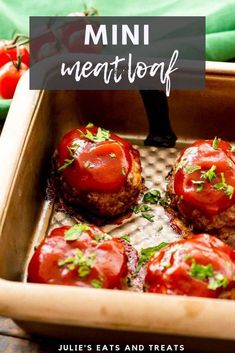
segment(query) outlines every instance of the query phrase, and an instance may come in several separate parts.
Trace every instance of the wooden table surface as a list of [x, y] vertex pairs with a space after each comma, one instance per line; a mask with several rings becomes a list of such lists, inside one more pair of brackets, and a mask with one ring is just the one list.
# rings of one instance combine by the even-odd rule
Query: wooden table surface
[[61, 342], [42, 338], [32, 338], [24, 331], [11, 320], [12, 319], [0, 317], [0, 353], [49, 353], [58, 352], [58, 349]]
[[[61, 344], [72, 347], [70, 350], [65, 350], [62, 352], [77, 352], [80, 351], [73, 346], [78, 345], [83, 342], [64, 342], [60, 340], [56, 340], [40, 337], [32, 337], [14, 323], [12, 319], [0, 317], [0, 353], [51, 353], [58, 352]], [[184, 353], [235, 353], [235, 342], [227, 342], [219, 340], [218, 342], [213, 341], [203, 340], [199, 338], [195, 339], [194, 343], [189, 343], [192, 339], [191, 337], [185, 338], [179, 336], [167, 342], [163, 335], [157, 338], [159, 339], [147, 341], [140, 342], [148, 346], [148, 343], [159, 345], [162, 344], [166, 347], [170, 344], [173, 348], [175, 344], [184, 344]], [[115, 343], [120, 345], [125, 343], [130, 345], [135, 343], [128, 332], [124, 340], [120, 340], [119, 336], [115, 331], [111, 331], [109, 336], [114, 337]], [[142, 341], [142, 334], [138, 332], [138, 342]], [[115, 352], [115, 350], [106, 350], [103, 352]], [[166, 348], [164, 348], [161, 352], [166, 352]], [[159, 352], [161, 350], [155, 350], [155, 353]], [[98, 351], [95, 350], [90, 352], [93, 353]], [[167, 352], [174, 351], [175, 350], [167, 350]], [[109, 345], [106, 341], [104, 345]], [[122, 353], [122, 349], [118, 351]], [[177, 352], [181, 352], [178, 348]], [[137, 352], [133, 350], [130, 352]]]

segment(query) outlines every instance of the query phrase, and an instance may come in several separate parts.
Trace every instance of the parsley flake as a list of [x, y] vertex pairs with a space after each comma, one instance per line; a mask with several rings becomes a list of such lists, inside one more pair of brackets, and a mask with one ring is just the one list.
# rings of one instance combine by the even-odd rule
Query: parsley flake
[[108, 235], [110, 234], [105, 233], [101, 235], [94, 235], [95, 241], [99, 242], [102, 241], [111, 240], [112, 238], [112, 236]]
[[142, 211], [141, 216], [146, 219], [150, 222], [154, 222], [154, 214], [143, 212]]
[[196, 182], [196, 180], [192, 180], [192, 183], [196, 185], [197, 185], [196, 191], [198, 192], [202, 192], [203, 191], [204, 181], [197, 180]]
[[74, 156], [73, 158], [69, 159], [65, 159], [64, 162], [64, 164], [58, 168], [59, 173], [60, 172], [64, 170], [74, 162], [75, 158]]
[[223, 274], [217, 273], [219, 274], [215, 274], [215, 276], [211, 278], [209, 278], [209, 282], [208, 289], [216, 290], [216, 289], [221, 287], [225, 288], [227, 287], [229, 283], [227, 278], [222, 275]]
[[219, 143], [220, 145], [221, 139], [216, 137], [215, 137], [213, 141], [212, 146], [214, 149], [218, 149], [219, 147]]
[[129, 244], [130, 242], [130, 235], [128, 234], [125, 234], [119, 238], [122, 239], [128, 242]]
[[208, 289], [215, 290], [221, 287], [226, 288], [229, 284], [228, 280], [223, 274], [219, 273], [215, 273], [212, 265], [211, 264], [205, 265], [201, 265], [196, 263], [195, 259], [192, 259], [192, 262], [190, 270], [190, 275], [200, 280], [208, 280]]
[[219, 190], [224, 191], [225, 195], [229, 197], [231, 199], [233, 196], [234, 191], [234, 187], [232, 185], [228, 185], [226, 182], [225, 178], [224, 173], [221, 173], [221, 182], [214, 185], [213, 187], [217, 190]]
[[179, 162], [176, 167], [176, 172], [180, 171], [179, 170], [179, 169], [183, 169], [187, 163], [187, 161], [185, 160], [183, 160]]
[[142, 205], [135, 205], [132, 207], [132, 211], [136, 214], [141, 213], [141, 217], [145, 218], [146, 219], [151, 222], [153, 222], [154, 214], [148, 212], [151, 211], [152, 211], [152, 207], [149, 206], [145, 204], [140, 204]]
[[146, 193], [145, 194], [143, 198], [143, 202], [145, 203], [156, 204], [158, 203], [161, 197], [161, 194], [159, 190], [155, 189], [153, 189]]
[[196, 278], [200, 280], [204, 280], [208, 278], [208, 277], [212, 277], [214, 274], [213, 268], [211, 264], [205, 265], [201, 265], [196, 263], [195, 259], [192, 259], [192, 262], [190, 270], [190, 274], [191, 276]]
[[60, 259], [58, 262], [58, 266], [60, 267], [66, 265], [67, 265], [68, 269], [71, 270], [75, 270], [77, 267], [77, 272], [79, 276], [79, 277], [83, 278], [90, 274], [96, 255], [95, 253], [91, 253], [87, 255], [82, 252], [78, 247], [75, 254], [72, 258], [71, 256], [64, 259]]
[[158, 251], [159, 251], [164, 247], [168, 245], [168, 243], [164, 242], [162, 242], [156, 246], [151, 247], [147, 248], [142, 248], [141, 251], [140, 257], [138, 261], [137, 266], [135, 273], [135, 274], [139, 272], [142, 266], [143, 265]]
[[166, 198], [161, 198], [159, 201], [159, 205], [162, 205], [160, 206], [165, 207], [169, 205], [170, 203], [170, 198], [168, 197], [164, 197]]
[[197, 171], [201, 169], [201, 167], [197, 165], [193, 165], [191, 166], [186, 166], [184, 169], [185, 173], [188, 174], [195, 173], [193, 172]]
[[84, 232], [89, 230], [90, 228], [87, 224], [81, 223], [77, 224], [76, 224], [72, 227], [66, 231], [65, 230], [64, 239], [66, 239], [64, 240], [71, 241], [79, 239], [80, 235]]
[[94, 279], [89, 283], [95, 288], [102, 288], [103, 285], [103, 281], [100, 279]]
[[76, 158], [76, 154], [75, 156], [77, 150], [80, 146], [79, 144], [75, 143], [71, 144], [73, 145], [67, 147], [68, 150], [71, 158], [69, 159], [65, 159], [63, 165], [58, 168], [59, 173], [60, 172], [64, 170], [74, 162]]
[[110, 139], [110, 134], [109, 130], [105, 130], [105, 129], [99, 127], [96, 134], [94, 135], [93, 136], [92, 132], [87, 129], [85, 135], [82, 131], [82, 135], [88, 139], [89, 140], [93, 142], [102, 142]]
[[215, 165], [211, 165], [213, 166], [207, 171], [201, 173], [201, 177], [205, 179], [208, 179], [210, 183], [215, 177], [216, 179], [216, 172], [215, 174], [216, 168], [216, 166]]

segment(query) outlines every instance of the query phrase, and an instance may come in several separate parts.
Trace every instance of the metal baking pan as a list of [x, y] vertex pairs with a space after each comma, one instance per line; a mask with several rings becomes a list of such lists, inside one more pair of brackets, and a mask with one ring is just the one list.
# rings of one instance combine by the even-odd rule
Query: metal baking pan
[[[0, 314], [12, 317], [31, 333], [41, 333], [60, 338], [64, 335], [68, 338], [88, 337], [89, 333], [100, 332], [99, 341], [104, 337], [112, 337], [113, 330], [119, 330], [120, 337], [127, 331], [134, 333], [142, 332], [141, 336], [150, 335], [155, 342], [163, 334], [170, 337], [180, 335], [191, 341], [188, 337], [194, 337], [198, 339], [220, 339], [224, 348], [228, 341], [231, 347], [235, 332], [235, 301], [164, 295], [100, 289], [88, 289], [64, 286], [33, 284], [25, 282], [25, 277], [27, 262], [33, 251], [34, 246], [54, 225], [74, 222], [62, 214], [53, 211], [53, 206], [45, 200], [45, 188], [54, 149], [62, 135], [69, 130], [91, 121], [117, 133], [139, 146], [143, 164], [143, 172], [148, 186], [164, 187], [164, 179], [182, 146], [196, 138], [210, 138], [216, 135], [234, 142], [235, 118], [235, 70], [233, 64], [207, 63], [206, 89], [199, 91], [172, 91], [169, 101], [170, 120], [174, 131], [178, 137], [176, 148], [160, 149], [153, 147], [144, 147], [143, 142], [148, 133], [148, 124], [143, 102], [138, 91], [30, 91], [28, 87], [28, 75], [24, 76], [19, 84], [4, 127], [0, 141], [0, 228], [1, 232], [0, 243]], [[156, 235], [147, 221], [137, 217], [126, 220], [122, 226], [105, 226], [114, 234], [124, 230], [129, 232], [137, 248], [141, 246], [144, 233], [148, 240], [148, 234], [156, 240]], [[168, 225], [163, 211], [156, 208], [156, 222], [162, 222], [166, 235], [178, 236]]]

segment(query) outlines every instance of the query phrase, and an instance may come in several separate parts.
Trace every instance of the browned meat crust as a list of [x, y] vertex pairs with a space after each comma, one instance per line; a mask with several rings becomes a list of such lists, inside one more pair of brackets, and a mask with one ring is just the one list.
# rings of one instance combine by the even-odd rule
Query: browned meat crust
[[173, 182], [175, 173], [173, 169], [173, 172], [169, 175], [168, 179], [168, 183], [167, 192], [169, 197], [171, 201], [170, 206], [170, 212], [173, 216], [175, 218], [174, 223], [179, 223], [183, 221], [184, 224], [196, 232], [206, 232], [210, 234], [216, 235], [222, 240], [235, 249], [235, 204], [226, 210], [217, 215], [213, 216], [209, 218], [198, 209], [192, 209], [191, 205], [188, 204], [188, 210], [187, 215], [183, 214], [179, 205], [180, 197], [174, 193]]
[[86, 210], [96, 215], [103, 217], [110, 218], [127, 212], [136, 201], [143, 187], [141, 172], [141, 166], [140, 161], [138, 156], [132, 156], [132, 168], [127, 178], [127, 183], [117, 192], [108, 193], [100, 192], [92, 192], [84, 191], [78, 192], [73, 189], [73, 190], [63, 181], [62, 188], [63, 198], [71, 204], [79, 205]]

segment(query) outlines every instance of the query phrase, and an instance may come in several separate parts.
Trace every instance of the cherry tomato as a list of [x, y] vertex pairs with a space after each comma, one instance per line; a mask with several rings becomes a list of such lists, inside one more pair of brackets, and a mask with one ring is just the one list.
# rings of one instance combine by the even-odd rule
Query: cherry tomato
[[216, 237], [205, 234], [195, 235], [188, 239], [174, 242], [168, 245], [155, 254], [148, 264], [145, 282], [146, 290], [149, 292], [167, 294], [184, 295], [206, 297], [217, 297], [223, 290], [232, 288], [235, 284], [234, 280], [235, 270], [235, 253], [231, 248]]
[[28, 49], [24, 46], [23, 45], [19, 45], [18, 50], [18, 52], [16, 48], [17, 47], [9, 49], [8, 47], [12, 44], [12, 41], [1, 40], [0, 43], [0, 67], [13, 60], [13, 61], [17, 61], [19, 55], [20, 57], [21, 55], [21, 61], [28, 66], [30, 65], [30, 58]]
[[208, 216], [216, 215], [230, 207], [235, 203], [235, 153], [233, 153], [230, 144], [222, 140], [218, 140], [218, 146], [213, 146], [214, 140], [198, 140], [189, 147], [183, 150], [176, 164], [176, 172], [174, 178], [174, 190], [176, 194], [182, 198], [179, 204], [179, 208], [184, 213], [190, 212], [191, 207], [199, 209]]
[[138, 153], [128, 142], [120, 138], [114, 134], [108, 132], [107, 139], [103, 140], [98, 138], [96, 142], [91, 139], [97, 136], [98, 131], [105, 131], [96, 127], [87, 128], [82, 127], [66, 134], [63, 138], [58, 147], [58, 163], [59, 171], [61, 171], [64, 179], [69, 186], [75, 188], [78, 192], [82, 190], [91, 191], [112, 192], [117, 191], [125, 184], [127, 177], [132, 165], [132, 155]]
[[17, 68], [17, 64], [16, 64], [12, 62], [7, 62], [4, 66], [0, 68], [0, 96], [5, 99], [10, 99], [13, 97], [16, 87], [21, 76], [28, 70], [28, 66], [26, 64], [22, 63], [21, 63], [19, 68]]
[[88, 228], [81, 232], [72, 240], [66, 239], [66, 235], [72, 228], [72, 235], [74, 227], [61, 227], [54, 230], [49, 236], [45, 238], [35, 252], [30, 262], [28, 270], [28, 278], [30, 282], [54, 284], [73, 285], [83, 287], [121, 288], [125, 277], [127, 274], [127, 257], [125, 253], [125, 246], [120, 240], [116, 239], [104, 240], [106, 235], [96, 227], [88, 226]]

